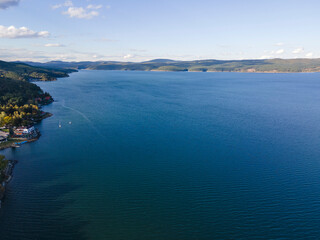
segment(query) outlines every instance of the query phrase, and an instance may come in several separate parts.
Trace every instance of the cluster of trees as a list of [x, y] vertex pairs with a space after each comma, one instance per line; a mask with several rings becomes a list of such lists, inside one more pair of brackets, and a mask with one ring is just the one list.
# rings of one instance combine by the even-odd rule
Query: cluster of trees
[[68, 73], [73, 72], [70, 70], [63, 70], [49, 69], [38, 67], [28, 65], [23, 63], [11, 62], [0, 61], [0, 77], [1, 77], [14, 80], [27, 81], [35, 79], [35, 80], [48, 81], [56, 80], [56, 78], [63, 77], [69, 77]]
[[71, 70], [58, 70], [32, 66], [23, 63], [5, 62], [0, 60], [0, 127], [5, 126], [9, 127], [16, 126], [27, 125], [33, 122], [41, 119], [42, 112], [37, 105], [43, 105], [53, 102], [52, 98], [49, 93], [44, 93], [40, 87], [28, 81], [31, 80], [54, 80], [59, 77], [67, 77]]
[[14, 80], [0, 77], [0, 126], [16, 126], [27, 125], [31, 123], [36, 119], [40, 118], [41, 112], [37, 104], [45, 104], [51, 101], [51, 97], [48, 93], [44, 93], [41, 88], [34, 84], [26, 81]]
[[13, 80], [5, 78], [0, 78], [0, 103], [1, 105], [8, 104], [16, 105], [20, 106], [27, 103], [31, 103], [35, 100], [34, 99], [44, 94], [40, 87], [34, 84], [25, 81]]
[[0, 126], [16, 126], [27, 125], [34, 121], [34, 119], [39, 117], [41, 115], [41, 111], [40, 111], [38, 106], [33, 104], [26, 104], [22, 106], [8, 104], [6, 105], [0, 105]]

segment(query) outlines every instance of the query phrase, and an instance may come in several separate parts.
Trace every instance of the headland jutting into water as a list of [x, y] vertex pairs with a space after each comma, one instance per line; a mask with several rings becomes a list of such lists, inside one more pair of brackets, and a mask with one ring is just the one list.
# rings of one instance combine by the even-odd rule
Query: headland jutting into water
[[[40, 131], [33, 125], [45, 119], [52, 116], [52, 114], [47, 112], [39, 111], [39, 113], [31, 118], [31, 123], [27, 118], [22, 120], [30, 124], [26, 126], [15, 126], [10, 124], [2, 126], [0, 129], [0, 150], [8, 148], [16, 148], [20, 147], [20, 145], [36, 141], [40, 138], [41, 134]], [[0, 209], [1, 207], [1, 202], [5, 196], [5, 192], [6, 186], [10, 181], [12, 177], [13, 169], [17, 161], [15, 160], [6, 160], [4, 155], [0, 155]], [[38, 106], [40, 110], [42, 105], [46, 105], [53, 102], [52, 96], [48, 97], [48, 96], [43, 99], [36, 99], [39, 103]]]
[[[35, 124], [53, 115], [52, 114], [41, 110], [42, 106], [50, 104], [54, 101], [49, 93], [43, 92], [41, 88], [33, 83], [35, 81], [52, 81], [62, 77], [69, 77], [68, 73], [73, 72], [74, 71], [49, 69], [32, 67], [25, 64], [9, 63], [0, 61], [0, 150], [7, 148], [12, 148], [20, 147], [20, 145], [38, 140], [41, 135], [40, 131], [35, 126]], [[4, 196], [5, 188], [12, 177], [12, 171], [16, 161], [12, 160], [6, 160], [4, 155], [0, 155], [0, 203]]]

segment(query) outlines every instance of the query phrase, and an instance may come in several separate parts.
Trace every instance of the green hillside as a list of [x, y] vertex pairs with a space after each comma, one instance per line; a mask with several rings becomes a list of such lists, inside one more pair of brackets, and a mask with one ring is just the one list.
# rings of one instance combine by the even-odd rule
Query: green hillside
[[63, 70], [47, 69], [39, 67], [31, 66], [24, 63], [17, 63], [0, 61], [0, 77], [3, 77], [8, 79], [29, 81], [30, 80], [51, 81], [61, 77], [68, 77], [68, 73], [70, 73], [70, 70]]
[[0, 78], [0, 105], [6, 105], [8, 104], [19, 105], [19, 106], [24, 104], [33, 102], [35, 98], [37, 98], [43, 94], [44, 94], [40, 87], [32, 83], [30, 83], [26, 81], [15, 80], [4, 78]]
[[27, 125], [42, 118], [43, 114], [39, 107], [39, 105], [47, 104], [53, 101], [51, 97], [48, 93], [44, 93], [40, 87], [30, 82], [31, 81], [36, 80], [47, 81], [54, 80], [59, 77], [67, 77], [70, 70], [58, 70], [36, 67], [21, 63], [13, 63], [0, 61], [0, 127], [5, 126], [10, 127], [14, 126]]
[[207, 60], [185, 61], [177, 61], [166, 59], [157, 59], [149, 61], [137, 63], [135, 62], [119, 62], [109, 61], [87, 62], [62, 62], [58, 61], [45, 63], [28, 63], [35, 66], [60, 68], [65, 69], [65, 68], [99, 70], [125, 70], [148, 71], [179, 71], [224, 72], [320, 72], [320, 59], [276, 59], [254, 60]]

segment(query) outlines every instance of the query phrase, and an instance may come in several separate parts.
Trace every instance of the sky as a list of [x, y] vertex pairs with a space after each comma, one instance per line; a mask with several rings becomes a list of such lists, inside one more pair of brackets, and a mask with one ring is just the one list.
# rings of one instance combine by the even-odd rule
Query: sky
[[161, 58], [181, 60], [219, 59], [223, 60], [240, 59], [297, 58], [320, 58], [320, 12], [320, 0], [218, 0], [81, 0], [0, 0], [0, 59], [7, 61], [30, 61], [45, 62], [54, 60], [69, 61], [130, 61], [135, 62]]

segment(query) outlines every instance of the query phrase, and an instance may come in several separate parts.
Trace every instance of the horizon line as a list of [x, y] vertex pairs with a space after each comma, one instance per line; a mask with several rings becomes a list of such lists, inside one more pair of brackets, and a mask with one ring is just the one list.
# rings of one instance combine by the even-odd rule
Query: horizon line
[[262, 59], [258, 58], [238, 59], [217, 59], [213, 58], [203, 59], [183, 60], [170, 59], [164, 58], [154, 58], [150, 60], [140, 61], [135, 61], [107, 60], [99, 60], [95, 61], [87, 60], [78, 60], [80, 61], [73, 60], [67, 61], [69, 60], [51, 60], [43, 62], [42, 61], [36, 62], [38, 61], [28, 61], [18, 60], [10, 61], [0, 60], [0, 61], [9, 62], [20, 62], [24, 63], [28, 62], [39, 63], [60, 62], [72, 62], [76, 63], [83, 62], [108, 62], [129, 63], [142, 63], [156, 61], [161, 61], [159, 60], [166, 61], [184, 62], [203, 61], [255, 61], [276, 60], [316, 60], [320, 59], [320, 58], [264, 58]]

